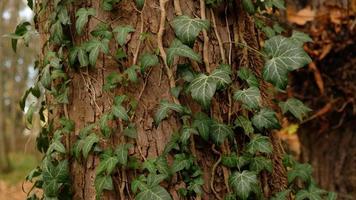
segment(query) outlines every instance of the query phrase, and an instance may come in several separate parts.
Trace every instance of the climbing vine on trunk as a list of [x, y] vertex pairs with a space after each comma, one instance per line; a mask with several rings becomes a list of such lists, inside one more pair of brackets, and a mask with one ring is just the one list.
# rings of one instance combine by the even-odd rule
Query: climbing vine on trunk
[[[198, 4], [189, 1], [188, 8], [200, 7], [200, 16], [184, 9], [187, 2], [163, 0], [99, 0], [90, 2], [70, 0], [28, 0], [28, 4], [36, 13], [34, 27], [41, 36], [43, 48], [36, 65], [38, 76], [33, 86], [27, 91], [21, 104], [24, 110], [28, 94], [37, 97], [41, 106], [27, 105], [26, 122], [33, 126], [34, 118], [39, 117], [42, 130], [37, 139], [38, 150], [44, 155], [41, 165], [32, 171], [25, 180], [34, 182], [34, 188], [43, 189], [43, 196], [28, 190], [28, 199], [94, 199], [86, 191], [94, 186], [96, 199], [135, 199], [139, 200], [202, 199], [335, 199], [336, 195], [318, 188], [311, 177], [310, 165], [297, 163], [289, 155], [283, 155], [283, 150], [273, 133], [280, 128], [281, 113], [293, 116], [302, 121], [310, 110], [300, 100], [293, 98], [280, 102], [275, 97], [277, 93], [284, 92], [288, 84], [288, 74], [308, 64], [311, 60], [303, 48], [303, 44], [312, 40], [305, 34], [294, 30], [291, 34], [282, 28], [274, 16], [284, 9], [284, 0], [238, 0], [234, 1], [212, 0], [200, 0]], [[148, 157], [141, 149], [139, 137], [147, 131], [165, 129], [167, 120], [174, 124], [168, 139], [154, 157]], [[154, 97], [159, 99], [152, 115], [152, 127], [144, 129], [137, 119], [137, 115], [146, 116], [143, 101], [146, 87], [168, 89], [168, 95]], [[16, 31], [10, 35], [15, 51], [19, 40], [27, 41], [36, 32], [29, 22], [18, 24]], [[79, 127], [86, 114], [85, 110], [75, 110], [83, 104], [72, 96], [79, 92], [87, 93], [88, 101], [94, 109], [94, 119]], [[126, 12], [125, 7], [132, 6], [140, 19], [139, 28], [123, 21], [119, 17], [101, 18], [113, 13]], [[159, 14], [158, 24], [152, 23], [157, 32], [153, 35], [148, 31], [150, 24], [144, 24], [144, 15], [153, 7]], [[212, 57], [209, 40], [213, 40], [218, 47], [218, 59]], [[151, 77], [158, 74], [154, 79], [160, 79], [158, 85], [148, 85]], [[82, 91], [75, 90], [81, 78], [86, 89]], [[99, 93], [108, 97], [103, 105], [97, 98]], [[85, 185], [76, 185], [78, 177], [82, 177]], [[218, 29], [218, 23], [225, 22], [225, 30]], [[136, 95], [132, 89], [138, 86], [143, 86]], [[102, 71], [102, 80], [92, 78]], [[94, 176], [87, 179], [86, 174], [94, 170]], [[163, 75], [166, 81], [160, 86]], [[135, 48], [129, 48], [132, 41]], [[71, 115], [80, 116], [74, 120]], [[227, 37], [221, 37], [223, 31]], [[166, 37], [171, 30], [171, 37]], [[93, 86], [99, 84], [101, 88]]]

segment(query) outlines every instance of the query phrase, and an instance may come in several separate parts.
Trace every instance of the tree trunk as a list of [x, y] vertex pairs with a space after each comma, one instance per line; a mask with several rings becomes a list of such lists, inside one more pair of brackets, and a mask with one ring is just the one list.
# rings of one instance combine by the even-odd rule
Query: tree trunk
[[[113, 104], [113, 95], [125, 95], [129, 98], [137, 100], [137, 107], [131, 120], [136, 126], [138, 135], [136, 140], [127, 138], [123, 134], [123, 121], [117, 121], [112, 124], [115, 128], [109, 140], [100, 140], [100, 148], [114, 147], [124, 143], [130, 143], [135, 146], [129, 149], [129, 155], [143, 161], [161, 156], [173, 133], [178, 131], [183, 122], [175, 115], [169, 117], [158, 126], [154, 125], [154, 116], [161, 101], [165, 99], [171, 102], [183, 102], [190, 105], [191, 109], [196, 112], [202, 109], [189, 98], [176, 98], [172, 96], [171, 90], [176, 84], [165, 65], [165, 56], [160, 41], [163, 35], [163, 47], [168, 48], [175, 35], [169, 24], [176, 15], [184, 14], [192, 17], [197, 16], [208, 19], [211, 23], [211, 29], [201, 34], [194, 46], [194, 50], [203, 56], [204, 65], [200, 65], [193, 61], [191, 63], [195, 71], [210, 72], [222, 63], [231, 64], [234, 74], [241, 65], [249, 67], [260, 76], [263, 63], [261, 56], [239, 47], [234, 43], [242, 41], [252, 48], [260, 50], [258, 33], [252, 19], [241, 7], [241, 1], [233, 2], [229, 9], [225, 9], [224, 5], [213, 9], [205, 8], [205, 1], [183, 0], [185, 1], [147, 0], [141, 12], [136, 9], [134, 1], [123, 1], [115, 6], [113, 12], [104, 12], [101, 8], [101, 0], [80, 2], [75, 1], [75, 5], [70, 10], [71, 21], [75, 21], [75, 10], [82, 7], [90, 7], [96, 9], [96, 15], [90, 19], [88, 27], [83, 36], [74, 35], [75, 27], [73, 22], [70, 30], [73, 41], [78, 45], [89, 39], [90, 33], [100, 21], [109, 21], [112, 26], [121, 25], [132, 25], [136, 31], [131, 36], [125, 49], [128, 55], [128, 59], [118, 63], [110, 56], [100, 55], [94, 68], [83, 68], [76, 70], [67, 70], [70, 79], [69, 90], [69, 104], [57, 107], [50, 111], [50, 119], [68, 118], [75, 122], [75, 133], [66, 138], [66, 147], [70, 152], [78, 139], [79, 131], [89, 124], [97, 123], [104, 114], [109, 112]], [[200, 199], [220, 199], [231, 192], [228, 182], [230, 170], [222, 165], [213, 166], [219, 164], [222, 154], [230, 154], [230, 148], [233, 144], [226, 141], [219, 147], [211, 146], [200, 140], [195, 140], [193, 135], [190, 141], [190, 149], [198, 164], [202, 168], [204, 181], [203, 194], [193, 198]], [[152, 67], [147, 74], [142, 76], [138, 84], [131, 84], [127, 87], [123, 86], [118, 87], [113, 94], [102, 90], [109, 74], [113, 72], [121, 72], [127, 68], [138, 63], [137, 58], [147, 52], [153, 52], [158, 49], [162, 58], [160, 66]], [[70, 160], [70, 172], [72, 181], [73, 199], [94, 200], [96, 195], [94, 185], [97, 167], [100, 161], [99, 157], [93, 154], [84, 161]], [[273, 149], [272, 159], [274, 171], [270, 174], [266, 172], [261, 179], [264, 194], [267, 198], [287, 187], [286, 170], [281, 162], [283, 150], [278, 139], [271, 134]], [[105, 199], [133, 199], [130, 189], [130, 185], [137, 172], [123, 169], [113, 173], [114, 191], [104, 193]], [[221, 122], [231, 123], [232, 114], [236, 114], [240, 108], [239, 104], [231, 102], [231, 91], [219, 95], [212, 103], [211, 115]], [[170, 183], [164, 185], [174, 199], [180, 199], [178, 189], [187, 187], [180, 176], [175, 175]], [[264, 93], [264, 104], [270, 104], [270, 97]], [[242, 146], [246, 138], [236, 138], [238, 144]], [[115, 44], [110, 44], [111, 52], [115, 52]], [[172, 165], [173, 156], [168, 156], [168, 160]], [[44, 29], [44, 22], [40, 27], [40, 31]], [[42, 41], [46, 41], [46, 37], [42, 34]], [[235, 83], [234, 87], [238, 88], [239, 84]], [[179, 63], [183, 63], [184, 59], [180, 59]], [[143, 41], [140, 37], [147, 37]], [[59, 126], [57, 121], [54, 126]], [[49, 101], [54, 100], [49, 97]]]

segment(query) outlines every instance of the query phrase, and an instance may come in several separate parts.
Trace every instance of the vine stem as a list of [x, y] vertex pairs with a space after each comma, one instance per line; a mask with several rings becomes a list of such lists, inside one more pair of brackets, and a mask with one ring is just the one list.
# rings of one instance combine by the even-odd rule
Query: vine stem
[[[165, 29], [166, 13], [166, 11], [165, 6], [168, 1], [169, 0], [160, 0], [160, 9], [161, 13], [159, 29], [157, 36], [157, 40], [158, 46], [162, 60], [163, 60], [167, 75], [169, 80], [170, 88], [175, 88], [176, 86], [174, 78], [173, 72], [170, 68], [167, 63], [167, 55], [164, 49], [163, 44], [163, 37]], [[173, 96], [172, 96], [174, 103], [179, 104], [180, 104], [178, 99]]]
[[219, 32], [218, 33], [215, 17], [215, 15], [212, 9], [210, 7], [210, 12], [212, 17], [213, 27], [218, 41], [221, 57], [221, 58], [224, 64], [225, 62], [226, 64], [225, 52], [221, 38]]
[[[204, 42], [203, 47], [203, 59], [207, 73], [211, 74], [210, 73], [211, 71], [210, 67], [209, 56], [209, 38], [206, 30], [204, 28], [203, 31]], [[201, 18], [202, 20], [206, 20], [206, 9], [205, 0], [200, 0], [200, 6]]]
[[221, 153], [219, 152], [215, 149], [215, 145], [213, 145], [212, 148], [213, 152], [219, 155], [219, 159], [214, 163], [211, 173], [210, 187], [214, 194], [217, 199], [222, 200], [222, 199], [216, 191], [214, 187], [215, 172], [217, 167], [220, 163], [222, 158]]

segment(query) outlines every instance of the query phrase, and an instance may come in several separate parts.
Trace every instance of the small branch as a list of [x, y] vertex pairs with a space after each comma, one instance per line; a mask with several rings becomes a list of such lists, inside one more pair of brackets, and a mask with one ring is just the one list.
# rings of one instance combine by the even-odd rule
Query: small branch
[[174, 0], [174, 6], [176, 15], [179, 16], [183, 14], [180, 4], [180, 0]]
[[[166, 11], [165, 6], [168, 1], [169, 0], [160, 0], [160, 7], [161, 15], [159, 29], [157, 36], [157, 40], [158, 46], [162, 60], [163, 60], [167, 75], [169, 80], [170, 86], [170, 88], [175, 88], [176, 86], [173, 73], [171, 69], [169, 67], [167, 63], [167, 56], [163, 46], [163, 38], [165, 27], [166, 15]], [[179, 104], [179, 100], [177, 98], [173, 97], [172, 97], [175, 103]]]
[[221, 38], [219, 33], [217, 29], [215, 17], [215, 15], [212, 9], [210, 9], [210, 12], [212, 16], [213, 26], [218, 42], [221, 56], [221, 58], [224, 64], [225, 62], [226, 64], [225, 52]]
[[140, 38], [143, 32], [144, 26], [144, 22], [143, 11], [145, 7], [145, 2], [142, 10], [140, 13], [140, 18], [141, 22], [140, 27], [140, 31], [139, 38], [136, 50], [134, 56], [133, 61], [133, 65], [136, 65], [138, 56], [141, 46], [141, 40]]
[[210, 184], [211, 190], [212, 190], [214, 194], [217, 199], [222, 200], [222, 199], [216, 191], [214, 187], [215, 172], [217, 167], [221, 161], [222, 158], [220, 154], [220, 156], [218, 160], [217, 160], [213, 166], [211, 173], [211, 177]]
[[[209, 58], [209, 38], [207, 34], [207, 32], [204, 28], [203, 33], [204, 40], [203, 49], [203, 59], [207, 73], [209, 73], [211, 72]], [[200, 0], [200, 7], [201, 15], [201, 19], [206, 20], [206, 9], [205, 0]]]
[[228, 35], [229, 41], [229, 51], [228, 60], [230, 66], [232, 63], [232, 45], [231, 34], [228, 21], [228, 6], [226, 6], [225, 11], [225, 15], [226, 27]]

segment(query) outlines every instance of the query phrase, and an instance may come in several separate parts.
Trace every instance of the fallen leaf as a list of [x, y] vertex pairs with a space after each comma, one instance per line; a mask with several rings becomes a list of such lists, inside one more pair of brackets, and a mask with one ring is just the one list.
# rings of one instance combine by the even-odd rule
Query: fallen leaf
[[307, 22], [315, 20], [314, 19], [316, 14], [315, 10], [311, 10], [313, 9], [309, 6], [308, 6], [303, 9], [296, 12], [291, 8], [287, 8], [287, 20], [292, 23], [294, 23], [300, 25], [305, 25]]

